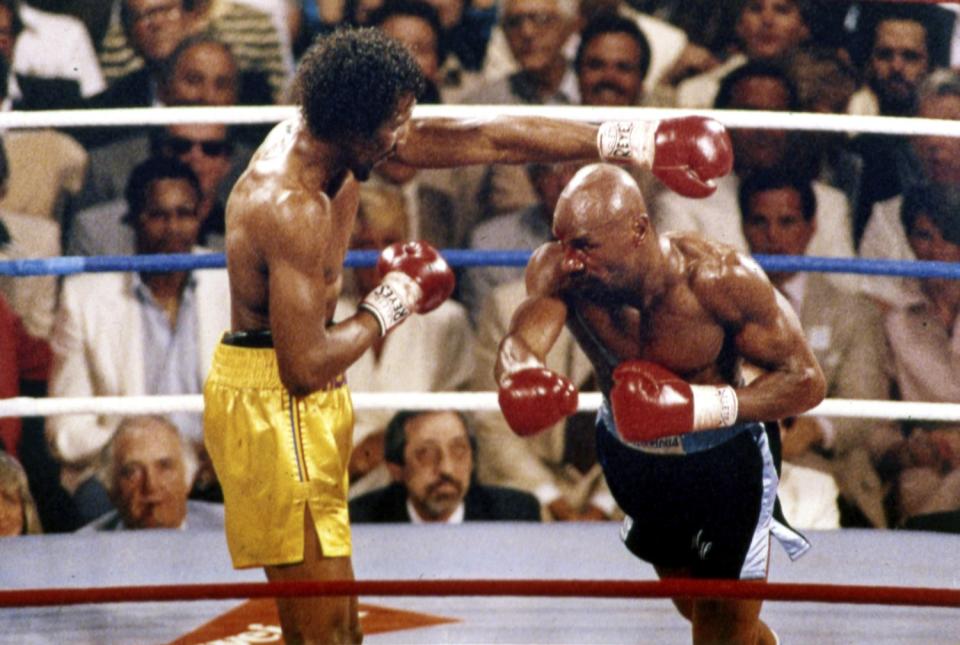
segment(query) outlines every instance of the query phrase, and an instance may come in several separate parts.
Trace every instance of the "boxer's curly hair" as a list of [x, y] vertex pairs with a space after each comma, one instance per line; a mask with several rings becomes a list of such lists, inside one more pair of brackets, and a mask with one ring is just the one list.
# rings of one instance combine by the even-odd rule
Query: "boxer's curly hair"
[[424, 78], [417, 64], [404, 46], [386, 36], [382, 31], [370, 28], [348, 29], [339, 30], [317, 40], [303, 56], [296, 74], [294, 90], [303, 117], [311, 133], [320, 139], [335, 140], [345, 137], [371, 137], [394, 113], [401, 98], [408, 95], [419, 96], [425, 86]]

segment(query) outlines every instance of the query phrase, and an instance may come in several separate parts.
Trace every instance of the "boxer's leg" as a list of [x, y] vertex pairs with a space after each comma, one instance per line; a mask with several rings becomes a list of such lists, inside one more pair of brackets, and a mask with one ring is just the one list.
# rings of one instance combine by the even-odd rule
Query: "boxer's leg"
[[[778, 639], [769, 627], [759, 619], [761, 601], [728, 600], [673, 598], [672, 601], [682, 616], [691, 622], [694, 644], [735, 643], [742, 643], [762, 645], [777, 645]], [[691, 578], [690, 570], [674, 569], [657, 566], [655, 570], [661, 579], [676, 578]]]
[[[358, 602], [355, 596], [348, 597], [316, 596], [314, 597], [278, 598], [277, 602], [284, 638], [287, 644], [336, 644], [361, 643], [362, 637], [358, 615]], [[324, 557], [308, 505], [304, 514], [304, 560], [299, 564], [265, 567], [267, 578], [273, 581], [354, 580], [351, 557]]]

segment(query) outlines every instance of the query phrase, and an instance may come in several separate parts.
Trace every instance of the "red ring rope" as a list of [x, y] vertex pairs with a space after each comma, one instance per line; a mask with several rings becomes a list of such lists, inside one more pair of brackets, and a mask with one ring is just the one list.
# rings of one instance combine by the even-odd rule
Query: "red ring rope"
[[242, 583], [29, 589], [0, 591], [0, 607], [20, 607], [101, 603], [216, 600], [242, 598], [357, 595], [380, 596], [516, 596], [626, 598], [707, 598], [760, 599], [782, 601], [953, 607], [960, 607], [960, 589], [886, 586], [769, 583], [760, 581], [671, 579], [659, 581], [584, 580], [512, 580], [453, 579], [439, 580], [304, 581], [300, 582]]

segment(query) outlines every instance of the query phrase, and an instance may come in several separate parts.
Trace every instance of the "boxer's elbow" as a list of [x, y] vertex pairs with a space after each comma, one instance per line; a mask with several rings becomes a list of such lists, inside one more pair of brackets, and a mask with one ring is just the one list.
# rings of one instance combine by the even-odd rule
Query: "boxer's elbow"
[[798, 383], [799, 399], [803, 404], [804, 410], [808, 410], [815, 407], [821, 403], [826, 396], [827, 388], [826, 380], [822, 371], [818, 366], [814, 364], [806, 367], [799, 371], [798, 378]]
[[280, 380], [286, 390], [295, 397], [304, 397], [326, 388], [337, 376], [334, 370], [326, 369], [322, 366], [312, 365], [308, 362], [303, 360], [294, 359], [287, 361], [279, 361], [279, 372]]

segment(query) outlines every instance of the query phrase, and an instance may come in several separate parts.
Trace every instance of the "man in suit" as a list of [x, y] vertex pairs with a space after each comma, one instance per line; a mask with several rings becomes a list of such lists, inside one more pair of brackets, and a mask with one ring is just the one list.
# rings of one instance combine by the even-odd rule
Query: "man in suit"
[[171, 529], [187, 528], [191, 530], [223, 529], [224, 517], [222, 505], [188, 500], [191, 481], [196, 471], [196, 463], [192, 452], [184, 443], [176, 426], [163, 416], [135, 416], [124, 419], [101, 455], [102, 466], [99, 475], [115, 507], [83, 528], [83, 532], [166, 528]]
[[[782, 429], [784, 468], [781, 495], [787, 517], [799, 527], [824, 528], [836, 522], [838, 509], [843, 511], [843, 525], [886, 527], [888, 522], [883, 502], [885, 491], [876, 468], [886, 437], [895, 432], [891, 425], [873, 420], [802, 417], [785, 420]], [[793, 306], [827, 381], [828, 396], [836, 398], [887, 399], [890, 394], [889, 358], [879, 310], [864, 296], [841, 291], [822, 274], [770, 272], [770, 279]], [[780, 172], [757, 173], [745, 180], [738, 191], [743, 232], [752, 254], [805, 256], [817, 227], [815, 195], [811, 183]], [[816, 471], [832, 474], [837, 486], [821, 478]], [[791, 478], [805, 483], [793, 488]], [[837, 508], [837, 487], [841, 498]]]
[[384, 453], [394, 483], [356, 498], [349, 503], [350, 521], [375, 523], [396, 522], [429, 523], [460, 523], [467, 521], [515, 520], [524, 521], [538, 521], [540, 517], [539, 503], [532, 495], [513, 489], [480, 485], [473, 481], [475, 448], [466, 417], [456, 411], [401, 411], [391, 421], [386, 430]]
[[[885, 6], [865, 8], [858, 24], [858, 30], [867, 50], [863, 65], [864, 85], [851, 97], [847, 111], [852, 114], [905, 117], [922, 116], [917, 114], [918, 89], [925, 79], [937, 66], [937, 57], [934, 53], [937, 29], [935, 12], [941, 11], [952, 20], [952, 14], [932, 6], [897, 4], [890, 3]], [[909, 173], [909, 144], [906, 138], [874, 133], [860, 133], [850, 139], [849, 147], [864, 160], [863, 176], [858, 203], [853, 214], [854, 237], [858, 246], [874, 206], [899, 194]]]
[[[215, 348], [223, 331], [229, 328], [229, 290], [225, 270], [207, 270], [164, 273], [99, 273], [70, 276], [64, 282], [51, 342], [55, 355], [50, 384], [50, 396], [127, 396], [149, 394], [199, 394]], [[176, 159], [153, 157], [134, 168], [126, 190], [129, 205], [128, 224], [134, 228], [137, 254], [204, 252], [196, 244], [200, 223], [198, 208], [201, 192], [198, 179], [189, 166]], [[50, 418], [46, 431], [53, 455], [63, 464], [62, 479], [86, 519], [92, 519], [111, 507], [102, 489], [90, 475], [96, 470], [95, 458], [113, 434], [120, 419], [111, 415], [73, 415]], [[199, 413], [181, 413], [171, 415], [187, 442], [200, 453], [202, 446], [202, 425]]]

